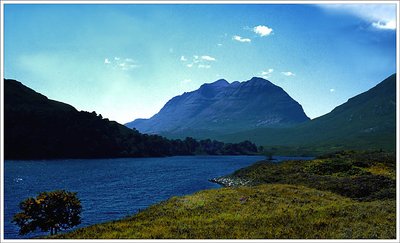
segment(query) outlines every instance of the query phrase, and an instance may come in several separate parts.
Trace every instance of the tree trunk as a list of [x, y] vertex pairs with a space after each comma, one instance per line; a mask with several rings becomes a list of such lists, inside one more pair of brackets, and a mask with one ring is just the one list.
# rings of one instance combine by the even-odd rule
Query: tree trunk
[[50, 234], [53, 235], [53, 227], [50, 227]]
[[57, 235], [58, 228], [56, 226], [55, 229], [55, 235]]

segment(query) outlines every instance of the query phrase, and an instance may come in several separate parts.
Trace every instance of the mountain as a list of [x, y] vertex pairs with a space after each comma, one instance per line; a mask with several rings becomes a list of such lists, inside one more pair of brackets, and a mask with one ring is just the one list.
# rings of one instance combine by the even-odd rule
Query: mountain
[[137, 119], [132, 122], [125, 124], [127, 127], [135, 128], [144, 133], [159, 134], [166, 134], [172, 137], [184, 137], [189, 135], [199, 137], [208, 137], [208, 135], [223, 134], [263, 127], [285, 127], [304, 122], [309, 120], [302, 108], [300, 104], [293, 99], [281, 88], [264, 79], [255, 77], [248, 81], [228, 83], [226, 80], [222, 79], [212, 83], [204, 84], [198, 89], [175, 97], [168, 101], [163, 108], [159, 112], [149, 119]]
[[218, 137], [224, 141], [234, 141], [237, 139], [248, 139], [260, 145], [273, 146], [288, 146], [297, 147], [300, 149], [327, 150], [350, 149], [383, 149], [395, 151], [396, 139], [396, 74], [393, 74], [371, 89], [350, 99], [327, 114], [294, 127], [274, 129], [270, 128], [261, 128]]
[[4, 143], [5, 159], [43, 159], [66, 158], [89, 158], [138, 157], [203, 154], [252, 154], [257, 153], [257, 148], [253, 143], [246, 141], [236, 144], [225, 144], [221, 142], [208, 140], [198, 141], [189, 137], [183, 140], [169, 140], [161, 136], [142, 134], [134, 129], [130, 129], [116, 122], [105, 119], [94, 112], [78, 111], [70, 105], [49, 99], [45, 96], [27, 87], [15, 80], [4, 79]]
[[142, 135], [115, 122], [105, 119], [93, 112], [78, 111], [70, 105], [49, 99], [45, 96], [25, 86], [21, 83], [15, 80], [4, 79], [5, 131], [4, 142], [5, 159], [33, 159], [56, 158], [81, 158], [104, 157], [141, 156], [160, 156], [165, 154], [152, 151], [144, 151], [138, 152], [137, 146], [150, 143], [151, 138], [147, 138]]

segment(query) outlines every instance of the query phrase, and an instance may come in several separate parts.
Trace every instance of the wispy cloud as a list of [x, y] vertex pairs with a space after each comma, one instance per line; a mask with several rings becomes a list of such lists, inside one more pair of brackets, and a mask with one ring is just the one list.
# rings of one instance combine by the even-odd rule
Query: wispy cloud
[[332, 12], [350, 14], [358, 17], [370, 23], [371, 26], [378, 29], [385, 29], [396, 30], [396, 4], [372, 4], [366, 3], [364, 4], [323, 4], [317, 5], [320, 7], [328, 11]]
[[388, 22], [378, 22], [380, 21], [372, 23], [372, 26], [379, 29], [389, 29], [393, 30], [396, 29], [396, 22], [393, 20], [392, 20]]
[[240, 36], [236, 35], [232, 37], [233, 40], [245, 43], [247, 42], [248, 43], [252, 42], [250, 41], [252, 40], [248, 38], [244, 38]]
[[261, 74], [262, 78], [266, 79], [270, 77], [274, 70], [275, 69], [270, 68], [266, 71], [262, 71]]
[[134, 59], [130, 58], [127, 58], [116, 57], [112, 58], [105, 58], [104, 60], [104, 64], [111, 68], [116, 69], [118, 69], [126, 71], [136, 68], [140, 67], [140, 65]]
[[198, 68], [205, 68], [206, 69], [211, 68], [211, 65], [205, 64], [200, 64], [199, 63]]
[[[193, 68], [191, 67], [196, 66], [199, 68], [207, 68], [205, 69], [211, 68], [211, 62], [215, 62], [216, 60], [216, 58], [209, 55], [203, 55], [201, 56], [197, 55], [193, 55], [190, 61], [189, 59], [184, 56], [181, 56], [180, 60], [187, 63], [184, 65], [189, 68]], [[190, 62], [187, 62], [188, 61]]]
[[332, 93], [336, 91], [335, 89], [331, 88], [329, 91]]
[[270, 35], [272, 33], [273, 29], [266, 26], [260, 25], [257, 26], [253, 28], [253, 32], [257, 34], [262, 37]]
[[186, 84], [190, 83], [193, 81], [190, 79], [185, 79], [181, 81], [183, 82], [181, 83]]
[[201, 59], [207, 61], [215, 61], [217, 60], [213, 57], [206, 55], [202, 56], [201, 55]]
[[285, 72], [281, 72], [283, 75], [288, 76], [295, 76], [295, 74], [289, 71]]

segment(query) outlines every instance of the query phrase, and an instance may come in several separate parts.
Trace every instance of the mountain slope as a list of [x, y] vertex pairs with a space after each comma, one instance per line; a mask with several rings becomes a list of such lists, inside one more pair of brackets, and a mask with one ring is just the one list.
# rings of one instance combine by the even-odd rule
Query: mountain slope
[[149, 119], [138, 119], [125, 125], [131, 128], [135, 128], [142, 132], [148, 133], [169, 134], [181, 134], [184, 136], [202, 133], [204, 138], [206, 133], [221, 133], [223, 134], [251, 129], [259, 127], [282, 127], [289, 126], [310, 120], [305, 114], [301, 106], [294, 100], [281, 88], [262, 78], [254, 78], [245, 82], [236, 82], [230, 83], [222, 79], [210, 84], [204, 84], [197, 90], [177, 96], [168, 101], [162, 109], [155, 115]]
[[139, 150], [138, 148], [147, 144], [150, 145], [155, 137], [146, 137], [136, 131], [129, 129], [122, 125], [99, 116], [94, 112], [91, 113], [82, 111], [80, 112], [70, 105], [49, 99], [45, 96], [38, 93], [17, 81], [4, 79], [5, 99], [5, 125], [4, 150], [6, 159], [32, 159], [55, 158], [78, 158], [136, 156], [162, 156], [166, 153], [148, 150]]
[[346, 148], [377, 149], [384, 148], [392, 151], [395, 149], [396, 133], [396, 74], [393, 74], [377, 85], [369, 90], [348, 100], [347, 102], [337, 107], [329, 113], [320, 117], [291, 128], [273, 129], [257, 129], [224, 136], [222, 140], [229, 141], [233, 141], [245, 138], [262, 145], [271, 145], [313, 147], [322, 146], [339, 149]]
[[93, 112], [77, 111], [74, 107], [57, 101], [51, 100], [29, 88], [17, 81], [5, 79], [4, 83], [5, 119], [5, 130], [4, 143], [5, 159], [46, 159], [61, 158], [138, 157], [203, 154], [223, 155], [244, 154], [252, 154], [257, 153], [257, 147], [248, 141], [235, 144], [225, 144], [221, 142], [208, 140], [198, 141], [190, 137], [183, 140], [169, 140], [161, 136], [142, 134], [134, 129], [130, 129], [116, 122], [105, 119]]

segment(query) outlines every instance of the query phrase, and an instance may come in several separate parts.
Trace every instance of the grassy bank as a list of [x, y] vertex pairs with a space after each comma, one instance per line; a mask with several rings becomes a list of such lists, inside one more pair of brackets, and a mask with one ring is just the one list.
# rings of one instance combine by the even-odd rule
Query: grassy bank
[[268, 161], [261, 161], [253, 165], [239, 170], [231, 175], [220, 178], [223, 179], [246, 181], [246, 185], [251, 186], [262, 184], [278, 183], [283, 184], [302, 185], [316, 189], [329, 191], [358, 200], [363, 201], [382, 199], [394, 199], [396, 194], [396, 161], [395, 154], [376, 151], [374, 152], [365, 152], [345, 151], [321, 156], [313, 160], [305, 161], [286, 161], [281, 163], [277, 163]]
[[176, 197], [152, 206], [136, 215], [116, 221], [95, 225], [57, 236], [62, 239], [147, 239], [151, 238], [166, 239], [357, 239], [392, 239], [396, 237], [395, 165], [395, 155], [381, 152], [368, 153], [342, 152], [318, 158], [311, 161], [291, 161], [275, 164], [265, 161], [240, 170], [229, 176], [233, 180], [238, 178], [249, 182], [247, 186], [233, 187], [202, 191], [188, 196]]
[[390, 200], [367, 202], [360, 202], [331, 193], [300, 186], [276, 184], [278, 185], [262, 185], [254, 187], [228, 188], [203, 191], [189, 196], [172, 198], [167, 201], [153, 206], [135, 216], [121, 220], [92, 226], [59, 236], [59, 238], [88, 239], [119, 239], [123, 238], [132, 239], [162, 238], [177, 239], [208, 239], [231, 238], [238, 239], [253, 238], [267, 239], [280, 238], [286, 239], [311, 238], [395, 238], [395, 200]]

